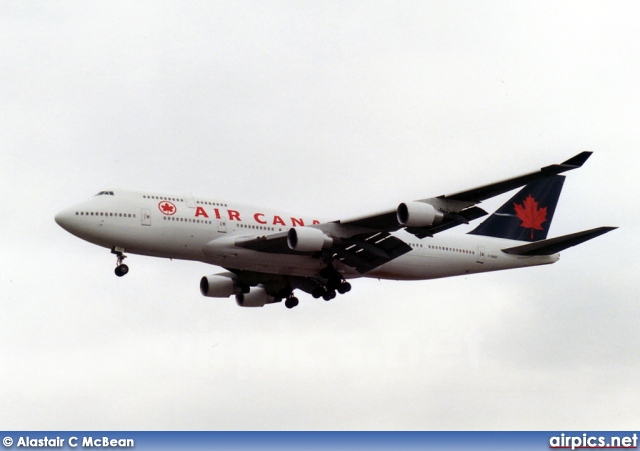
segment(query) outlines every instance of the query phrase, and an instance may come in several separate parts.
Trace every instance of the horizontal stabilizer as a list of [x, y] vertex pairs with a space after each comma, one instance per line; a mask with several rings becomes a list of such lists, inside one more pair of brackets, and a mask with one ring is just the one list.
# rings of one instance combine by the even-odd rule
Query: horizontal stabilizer
[[577, 245], [597, 237], [617, 228], [618, 227], [601, 227], [597, 228], [566, 235], [554, 238], [539, 241], [529, 244], [503, 249], [503, 252], [514, 255], [532, 256], [539, 255], [551, 255], [573, 246]]

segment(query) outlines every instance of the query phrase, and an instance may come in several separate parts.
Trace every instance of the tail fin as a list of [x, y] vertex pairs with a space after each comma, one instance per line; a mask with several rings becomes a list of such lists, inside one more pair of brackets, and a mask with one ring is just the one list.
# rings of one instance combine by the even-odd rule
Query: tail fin
[[476, 228], [468, 233], [479, 235], [531, 242], [546, 239], [556, 207], [564, 182], [564, 176], [557, 175], [536, 180], [527, 185]]

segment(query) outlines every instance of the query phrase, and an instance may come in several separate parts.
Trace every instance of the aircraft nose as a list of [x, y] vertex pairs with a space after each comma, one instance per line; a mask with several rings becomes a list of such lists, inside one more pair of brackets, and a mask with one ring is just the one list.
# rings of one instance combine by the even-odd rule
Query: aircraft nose
[[64, 229], [69, 230], [70, 225], [72, 218], [73, 217], [75, 213], [68, 209], [61, 211], [55, 215], [55, 219], [56, 223]]

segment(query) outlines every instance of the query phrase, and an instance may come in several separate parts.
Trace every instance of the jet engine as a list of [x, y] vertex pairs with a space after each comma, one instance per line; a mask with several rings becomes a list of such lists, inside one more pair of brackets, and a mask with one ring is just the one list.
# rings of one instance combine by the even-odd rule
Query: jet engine
[[324, 232], [318, 229], [307, 227], [294, 227], [289, 230], [287, 237], [287, 243], [290, 249], [302, 252], [315, 252], [330, 247], [333, 243], [333, 239], [325, 234]]
[[202, 294], [207, 297], [228, 298], [236, 292], [236, 286], [232, 278], [222, 275], [209, 275], [202, 277], [200, 284], [200, 290]]
[[252, 287], [248, 293], [242, 293], [236, 294], [236, 302], [238, 306], [245, 307], [262, 307], [268, 303], [273, 303], [276, 299], [272, 296], [268, 295], [266, 290], [262, 285], [258, 285], [257, 287]]
[[440, 224], [445, 215], [430, 204], [419, 202], [408, 202], [406, 203], [401, 203], [397, 209], [397, 221], [401, 226], [410, 227], [426, 227]]

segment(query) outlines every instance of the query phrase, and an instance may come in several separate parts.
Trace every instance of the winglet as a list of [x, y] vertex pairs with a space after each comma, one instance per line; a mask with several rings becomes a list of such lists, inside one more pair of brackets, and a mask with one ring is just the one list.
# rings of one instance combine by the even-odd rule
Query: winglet
[[551, 175], [559, 174], [563, 172], [581, 167], [587, 160], [591, 156], [593, 152], [589, 151], [585, 151], [580, 153], [560, 164], [556, 164], [544, 167], [540, 170], [544, 173]]
[[590, 151], [584, 151], [577, 155], [562, 163], [563, 166], [572, 166], [576, 168], [581, 167], [591, 155], [593, 153]]

